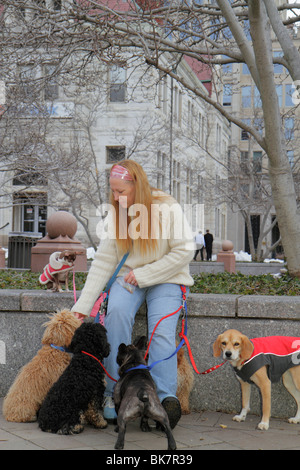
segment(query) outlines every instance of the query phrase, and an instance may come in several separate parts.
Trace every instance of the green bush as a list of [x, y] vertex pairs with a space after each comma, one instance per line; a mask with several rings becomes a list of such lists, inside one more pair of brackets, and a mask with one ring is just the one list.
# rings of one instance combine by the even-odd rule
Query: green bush
[[196, 293], [232, 294], [243, 295], [280, 295], [295, 296], [300, 295], [300, 279], [296, 278], [293, 278], [286, 274], [279, 278], [269, 275], [244, 275], [239, 273], [235, 274], [225, 273], [211, 274], [206, 274], [202, 273], [193, 277], [196, 284], [191, 288], [191, 292]]
[[[192, 293], [202, 293], [249, 295], [280, 295], [295, 296], [300, 295], [300, 279], [291, 278], [287, 273], [280, 278], [275, 278], [271, 275], [248, 276], [240, 274], [230, 274], [225, 272], [217, 274], [209, 274], [203, 273], [194, 276], [195, 285], [190, 289]], [[7, 269], [9, 270], [0, 270], [0, 289], [19, 289], [38, 290], [47, 288], [40, 285], [38, 280], [40, 273], [33, 273], [29, 271], [20, 271]], [[75, 285], [77, 291], [82, 290], [86, 279], [87, 273], [75, 272]], [[69, 289], [73, 290], [72, 272], [69, 277]]]

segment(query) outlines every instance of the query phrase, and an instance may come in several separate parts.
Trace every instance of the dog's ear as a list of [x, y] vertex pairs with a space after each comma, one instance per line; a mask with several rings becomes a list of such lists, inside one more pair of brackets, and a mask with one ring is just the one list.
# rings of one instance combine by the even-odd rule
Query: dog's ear
[[218, 357], [220, 356], [222, 351], [221, 350], [220, 343], [221, 345], [221, 335], [219, 335], [213, 345], [213, 355], [214, 357]]
[[134, 341], [134, 345], [137, 349], [142, 350], [146, 350], [148, 345], [147, 337], [144, 335], [140, 337], [139, 337]]
[[245, 360], [249, 359], [254, 349], [254, 345], [253, 344], [246, 335], [242, 335], [241, 338], [242, 342], [241, 347], [240, 358], [244, 360]]
[[122, 342], [119, 346], [118, 351], [121, 355], [122, 354], [126, 351], [126, 345], [123, 343]]

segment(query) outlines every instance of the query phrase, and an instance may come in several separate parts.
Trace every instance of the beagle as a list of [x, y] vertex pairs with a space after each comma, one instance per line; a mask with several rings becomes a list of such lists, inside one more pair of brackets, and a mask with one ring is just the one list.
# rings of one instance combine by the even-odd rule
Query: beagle
[[282, 375], [284, 385], [288, 391], [294, 398], [297, 404], [297, 411], [296, 416], [287, 420], [291, 423], [300, 423], [300, 337], [274, 336], [250, 339], [237, 330], [231, 329], [219, 335], [213, 346], [213, 353], [215, 357], [223, 356], [233, 367], [241, 384], [242, 398], [242, 408], [241, 413], [233, 417], [233, 420], [240, 422], [246, 419], [247, 413], [250, 409], [250, 402], [251, 384], [252, 382], [258, 386], [261, 392], [262, 398], [262, 417], [261, 421], [258, 425], [258, 429], [266, 431], [269, 427], [269, 422], [271, 410], [271, 382], [279, 381]]

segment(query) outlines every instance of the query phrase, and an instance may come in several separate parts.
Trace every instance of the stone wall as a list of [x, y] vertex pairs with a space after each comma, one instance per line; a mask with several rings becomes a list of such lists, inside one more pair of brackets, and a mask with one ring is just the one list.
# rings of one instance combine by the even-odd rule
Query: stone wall
[[[300, 336], [300, 297], [243, 296], [202, 294], [190, 294], [188, 301], [188, 329], [187, 334], [198, 370], [201, 372], [223, 361], [212, 356], [212, 346], [218, 334], [229, 328], [236, 328], [250, 337], [276, 335]], [[70, 308], [74, 303], [73, 293], [51, 293], [46, 291], [2, 290], [0, 294], [0, 396], [4, 396], [20, 368], [30, 360], [41, 346], [40, 342], [44, 330], [43, 325], [49, 313], [64, 308]], [[195, 373], [195, 385], [191, 395], [191, 407], [196, 410], [220, 410], [231, 413], [240, 411], [241, 402], [239, 384], [230, 365], [226, 364], [217, 370], [207, 375], [199, 375]], [[291, 417], [295, 411], [295, 402], [280, 383], [272, 385], [272, 416]], [[137, 316], [134, 335], [146, 333], [145, 319], [146, 311], [144, 306]], [[260, 399], [257, 389], [253, 386], [251, 411], [260, 415]]]

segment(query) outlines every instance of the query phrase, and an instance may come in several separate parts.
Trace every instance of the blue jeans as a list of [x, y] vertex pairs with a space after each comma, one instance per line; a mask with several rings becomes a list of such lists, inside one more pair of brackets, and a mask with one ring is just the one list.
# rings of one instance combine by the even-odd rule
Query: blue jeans
[[[158, 321], [166, 315], [172, 313], [178, 309], [182, 303], [182, 293], [179, 285], [173, 284], [161, 284], [146, 288], [136, 287], [132, 294], [115, 281], [110, 290], [107, 314], [105, 318], [105, 326], [107, 330], [108, 341], [111, 347], [111, 351], [109, 357], [105, 359], [104, 364], [109, 374], [117, 380], [119, 367], [116, 361], [118, 349], [120, 343], [131, 344], [132, 340], [131, 335], [136, 313], [146, 299], [147, 305], [148, 329], [149, 340]], [[175, 337], [177, 323], [181, 311], [161, 322], [155, 332], [150, 346], [148, 364], [169, 357], [176, 349]], [[177, 382], [177, 355], [154, 366], [150, 371], [157, 387], [157, 391], [160, 401], [169, 396], [176, 396]], [[105, 396], [112, 396], [115, 382], [106, 377], [107, 383]]]

